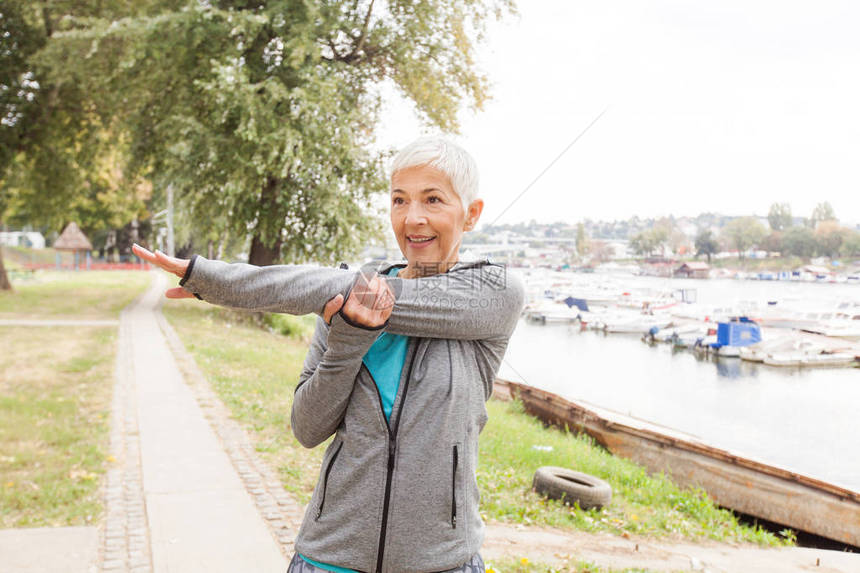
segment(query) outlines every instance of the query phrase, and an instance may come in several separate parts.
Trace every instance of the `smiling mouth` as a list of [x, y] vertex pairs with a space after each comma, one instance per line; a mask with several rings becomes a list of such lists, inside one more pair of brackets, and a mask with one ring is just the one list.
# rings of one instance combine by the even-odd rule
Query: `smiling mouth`
[[418, 244], [424, 244], [429, 242], [436, 238], [435, 236], [433, 237], [406, 237], [409, 243]]

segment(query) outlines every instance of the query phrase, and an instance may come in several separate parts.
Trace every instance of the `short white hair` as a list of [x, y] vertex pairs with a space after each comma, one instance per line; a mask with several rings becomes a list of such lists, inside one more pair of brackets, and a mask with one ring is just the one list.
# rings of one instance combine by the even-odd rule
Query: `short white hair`
[[459, 196], [463, 205], [464, 212], [468, 212], [469, 205], [478, 198], [479, 178], [477, 165], [473, 157], [460, 146], [447, 139], [437, 136], [425, 136], [417, 139], [400, 150], [391, 164], [391, 178], [400, 171], [413, 167], [428, 165], [439, 170], [449, 177], [454, 190]]

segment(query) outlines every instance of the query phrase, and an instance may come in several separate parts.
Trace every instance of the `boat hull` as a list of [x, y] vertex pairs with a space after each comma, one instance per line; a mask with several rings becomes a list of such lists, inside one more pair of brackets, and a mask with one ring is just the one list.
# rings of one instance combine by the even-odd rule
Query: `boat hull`
[[633, 460], [653, 472], [665, 472], [680, 486], [702, 487], [716, 503], [734, 510], [854, 546], [860, 546], [860, 493], [711, 447], [679, 432], [593, 406], [586, 407], [546, 391], [512, 382], [497, 380], [495, 395], [503, 399], [507, 396], [517, 397], [522, 401], [527, 412], [550, 424], [588, 434], [615, 455]]

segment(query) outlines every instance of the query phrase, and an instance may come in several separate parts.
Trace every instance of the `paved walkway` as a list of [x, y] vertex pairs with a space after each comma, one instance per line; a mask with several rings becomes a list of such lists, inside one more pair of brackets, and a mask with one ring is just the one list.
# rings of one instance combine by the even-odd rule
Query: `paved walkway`
[[693, 571], [707, 573], [796, 573], [805, 572], [828, 573], [860, 573], [860, 554], [855, 554], [808, 548], [763, 548], [749, 544], [738, 545], [706, 541], [698, 542], [662, 540], [638, 537], [625, 537], [604, 533], [596, 534], [531, 526], [492, 524], [487, 526], [485, 542], [481, 551], [486, 563], [501, 558], [527, 558], [531, 561], [557, 565], [583, 560], [617, 570], [633, 568], [657, 572]]
[[183, 378], [162, 327], [169, 328], [156, 310], [162, 298], [167, 281], [164, 275], [157, 273], [153, 284], [140, 301], [122, 313], [111, 447], [119, 466], [108, 475], [107, 501], [108, 516], [103, 538], [103, 567], [105, 571], [205, 572], [209, 573], [247, 571], [284, 573], [288, 563], [285, 554], [213, 427], [205, 415], [192, 388]]

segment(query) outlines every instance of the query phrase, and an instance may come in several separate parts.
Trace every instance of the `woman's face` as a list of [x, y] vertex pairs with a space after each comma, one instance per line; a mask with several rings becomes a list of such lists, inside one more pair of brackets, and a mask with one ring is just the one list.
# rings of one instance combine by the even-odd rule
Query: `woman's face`
[[477, 222], [484, 203], [479, 199], [473, 202], [465, 214], [459, 195], [455, 192], [448, 176], [433, 167], [425, 165], [408, 168], [394, 173], [391, 182], [391, 221], [393, 230], [399, 246], [408, 263], [407, 269], [400, 274], [408, 278], [445, 272], [458, 260], [460, 245], [464, 231], [472, 229]]

